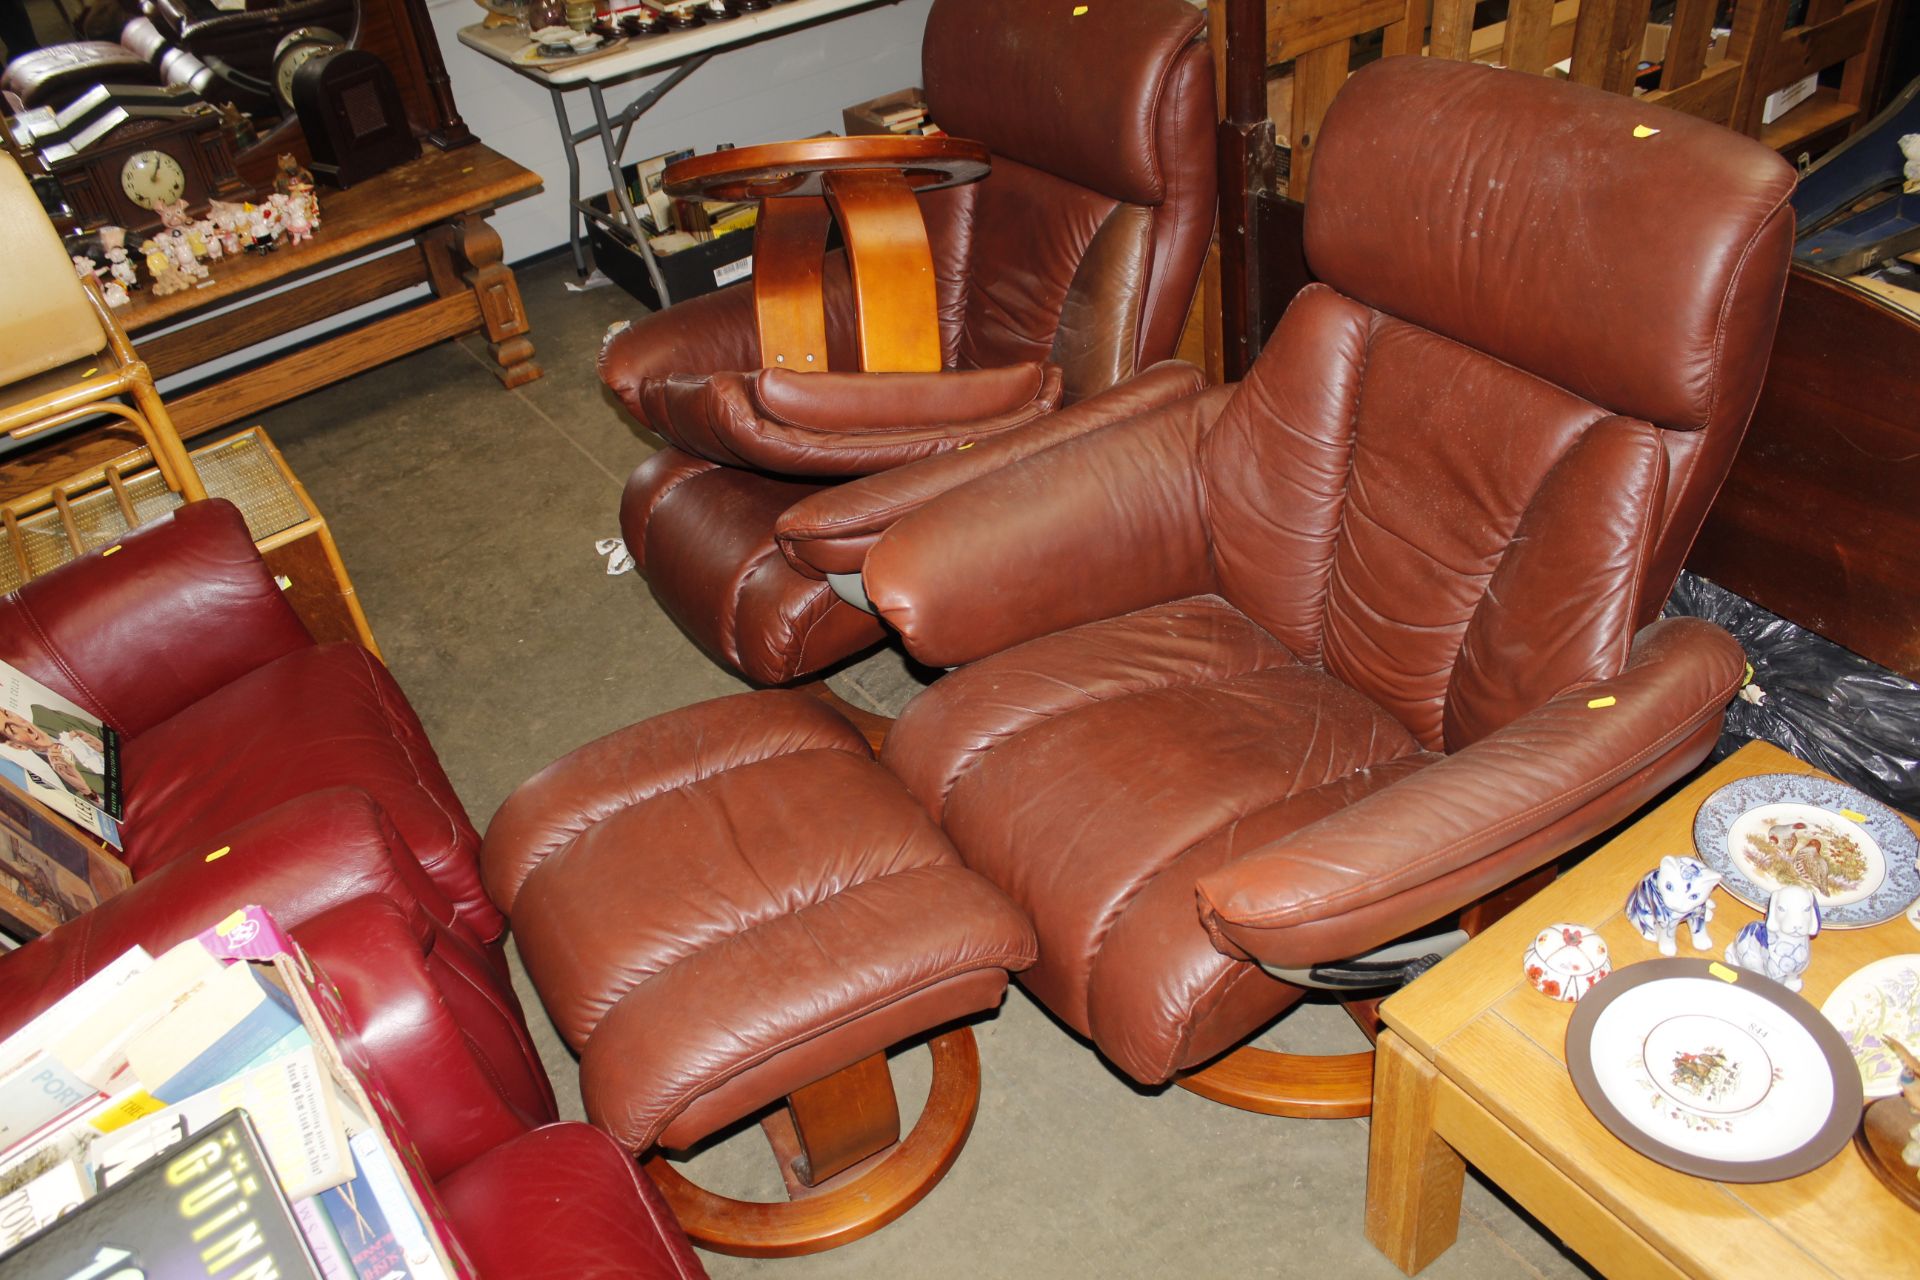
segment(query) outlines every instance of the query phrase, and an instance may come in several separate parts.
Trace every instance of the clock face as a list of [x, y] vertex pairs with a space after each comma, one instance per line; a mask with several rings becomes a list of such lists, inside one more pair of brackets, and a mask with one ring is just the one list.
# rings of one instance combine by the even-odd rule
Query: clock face
[[168, 153], [157, 150], [142, 150], [131, 155], [122, 166], [120, 176], [122, 188], [127, 198], [137, 205], [152, 210], [158, 205], [179, 199], [185, 191], [186, 174], [180, 162]]
[[292, 85], [294, 74], [308, 61], [322, 53], [345, 47], [346, 40], [332, 31], [319, 26], [296, 29], [281, 40], [275, 51], [273, 65], [274, 83], [279, 102], [285, 108], [292, 108]]

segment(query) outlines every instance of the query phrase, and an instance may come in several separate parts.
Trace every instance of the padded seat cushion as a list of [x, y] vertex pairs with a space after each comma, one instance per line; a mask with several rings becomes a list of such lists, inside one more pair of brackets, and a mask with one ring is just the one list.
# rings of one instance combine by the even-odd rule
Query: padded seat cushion
[[706, 462], [669, 447], [640, 465], [628, 480], [621, 506], [621, 532], [658, 599], [679, 626], [710, 655], [757, 682], [777, 685], [881, 639], [884, 630], [875, 618], [841, 601], [823, 579], [797, 573], [776, 542], [774, 531], [778, 514], [823, 486], [785, 480]]
[[1156, 1083], [1225, 1049], [1291, 1004], [1299, 991], [1215, 949], [1199, 919], [1192, 885], [1199, 878], [1434, 761], [1398, 721], [1348, 686], [1292, 658], [1285, 647], [1219, 599], [1202, 596], [1047, 636], [972, 664], [917, 698], [888, 739], [885, 758], [925, 799], [945, 788], [942, 823], [972, 867], [999, 886], [1029, 915], [1040, 938], [1041, 960], [1019, 980], [1138, 1081]]
[[561, 1033], [581, 1055], [583, 1096], [589, 1116], [628, 1148], [683, 1147], [803, 1086], [928, 1029], [998, 1004], [1008, 970], [1033, 962], [1033, 933], [1002, 894], [960, 864], [949, 843], [871, 755], [857, 731], [819, 701], [794, 693], [768, 692], [721, 699], [643, 722], [583, 747], [531, 780], [509, 799], [489, 830], [483, 856], [489, 885], [508, 907], [528, 972]]
[[477, 862], [479, 841], [416, 716], [385, 667], [357, 644], [300, 648], [240, 677], [127, 741], [122, 752], [126, 812], [126, 860], [137, 879], [178, 858], [209, 853], [230, 829], [293, 798], [330, 787], [356, 787], [372, 796], [455, 911], [483, 942], [499, 935], [504, 922], [480, 886]]

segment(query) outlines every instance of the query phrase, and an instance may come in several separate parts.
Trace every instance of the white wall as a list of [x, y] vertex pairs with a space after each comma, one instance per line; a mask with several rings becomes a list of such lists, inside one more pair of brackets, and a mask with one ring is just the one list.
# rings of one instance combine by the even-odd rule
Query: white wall
[[[788, 139], [841, 128], [841, 108], [920, 81], [920, 40], [932, 0], [899, 0], [718, 54], [662, 98], [638, 123], [624, 158], [629, 161], [688, 146], [704, 153], [723, 141], [741, 144]], [[457, 42], [456, 31], [484, 17], [472, 0], [427, 0], [459, 109], [470, 127], [487, 145], [543, 176], [546, 188], [537, 196], [502, 208], [492, 222], [503, 238], [508, 262], [563, 244], [566, 238], [566, 171], [559, 131], [547, 90]], [[584, 195], [606, 189], [604, 160], [596, 141], [579, 147]], [[664, 76], [647, 75], [607, 90], [608, 111], [617, 111]], [[577, 129], [592, 119], [586, 89], [569, 91], [566, 105]]]

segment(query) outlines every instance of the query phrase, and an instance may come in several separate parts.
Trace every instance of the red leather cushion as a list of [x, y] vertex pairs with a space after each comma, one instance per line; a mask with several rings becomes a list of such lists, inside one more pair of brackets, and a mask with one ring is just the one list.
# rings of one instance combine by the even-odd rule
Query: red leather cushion
[[482, 942], [498, 937], [504, 922], [481, 889], [477, 869], [478, 838], [412, 710], [385, 667], [358, 645], [329, 645], [297, 650], [243, 676], [124, 744], [122, 757], [126, 796], [127, 861], [137, 878], [174, 859], [208, 852], [227, 829], [290, 798], [327, 787], [356, 786], [374, 797], [446, 898]]
[[485, 1280], [653, 1280], [668, 1277], [690, 1280], [707, 1275], [658, 1191], [606, 1134], [582, 1123], [561, 1123], [535, 1130], [500, 1146], [435, 1185], [462, 1245]]

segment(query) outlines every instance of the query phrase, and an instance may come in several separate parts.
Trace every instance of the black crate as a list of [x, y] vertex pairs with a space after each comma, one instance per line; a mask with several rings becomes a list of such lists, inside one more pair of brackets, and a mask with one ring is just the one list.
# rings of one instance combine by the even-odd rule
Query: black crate
[[[688, 247], [676, 253], [655, 259], [671, 299], [676, 302], [704, 294], [737, 281], [751, 279], [756, 228], [748, 227]], [[643, 259], [613, 212], [613, 227], [589, 218], [588, 233], [595, 265], [635, 298], [655, 311], [663, 305]], [[614, 204], [610, 193], [594, 197], [592, 204], [607, 211]]]

